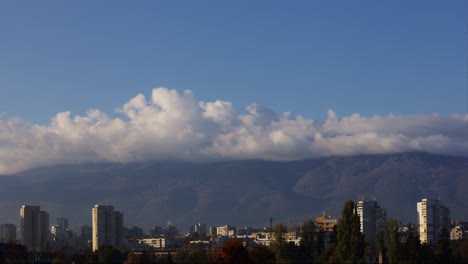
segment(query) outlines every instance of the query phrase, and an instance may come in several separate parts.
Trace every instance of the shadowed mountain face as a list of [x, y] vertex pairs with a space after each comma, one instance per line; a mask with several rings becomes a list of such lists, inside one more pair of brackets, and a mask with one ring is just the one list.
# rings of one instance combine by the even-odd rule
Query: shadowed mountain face
[[442, 156], [423, 153], [400, 153], [402, 154], [337, 157], [285, 162], [275, 162], [252, 160], [197, 164], [168, 161], [163, 161], [132, 164], [95, 164], [65, 165], [34, 169], [10, 176], [0, 176], [0, 223], [7, 222], [17, 223], [19, 219], [19, 209], [22, 204], [39, 205], [50, 214], [52, 225], [57, 217], [68, 217], [73, 229], [85, 224], [91, 224], [91, 208], [96, 204], [111, 204], [124, 213], [126, 226], [138, 225], [146, 229], [153, 225], [163, 225], [169, 220], [184, 231], [191, 224], [201, 222], [210, 225], [232, 224], [239, 226], [266, 226], [271, 215], [276, 223], [281, 222], [287, 224], [300, 223], [325, 211], [339, 217], [344, 201], [349, 199], [356, 200], [362, 196], [375, 197], [381, 206], [387, 208], [389, 217], [412, 223], [417, 222], [416, 202], [424, 198], [440, 198], [451, 210], [452, 218], [468, 220], [468, 158]]

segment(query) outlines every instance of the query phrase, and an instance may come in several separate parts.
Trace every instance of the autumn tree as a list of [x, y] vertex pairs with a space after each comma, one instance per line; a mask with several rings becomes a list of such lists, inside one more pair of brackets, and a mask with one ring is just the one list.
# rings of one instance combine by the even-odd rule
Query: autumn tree
[[237, 263], [241, 264], [248, 263], [249, 259], [247, 250], [244, 246], [240, 240], [234, 239], [229, 239], [223, 246], [220, 253], [219, 257], [219, 261], [216, 262], [223, 263]]

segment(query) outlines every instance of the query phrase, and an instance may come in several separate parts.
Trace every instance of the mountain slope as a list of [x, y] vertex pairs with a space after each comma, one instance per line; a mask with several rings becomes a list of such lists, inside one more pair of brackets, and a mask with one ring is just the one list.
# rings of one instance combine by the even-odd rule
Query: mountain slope
[[283, 162], [252, 160], [197, 164], [169, 161], [164, 161], [130, 164], [97, 164], [63, 165], [30, 170], [14, 175], [0, 177], [0, 222], [18, 222], [19, 208], [22, 204], [37, 204], [50, 213], [52, 223], [56, 217], [68, 217], [75, 228], [82, 224], [90, 224], [92, 206], [97, 203], [112, 204], [124, 213], [126, 226], [137, 225], [147, 228], [153, 225], [162, 225], [169, 220], [185, 230], [188, 225], [198, 222], [203, 222], [212, 225], [230, 224], [239, 225], [266, 225], [270, 216], [287, 224], [297, 223], [327, 211], [338, 217], [346, 199], [356, 200], [361, 196], [375, 196], [382, 207], [387, 207], [389, 217], [416, 222], [416, 201], [428, 197], [439, 197], [451, 208], [453, 218], [468, 219], [468, 158], [442, 156], [423, 153], [399, 153], [401, 154], [339, 157]]

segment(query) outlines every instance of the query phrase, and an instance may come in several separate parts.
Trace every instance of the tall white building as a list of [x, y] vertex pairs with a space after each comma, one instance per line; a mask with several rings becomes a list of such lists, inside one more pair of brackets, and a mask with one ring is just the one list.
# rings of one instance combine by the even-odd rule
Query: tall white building
[[419, 226], [419, 236], [421, 243], [434, 244], [438, 242], [441, 233], [444, 228], [449, 232], [451, 227], [450, 222], [450, 209], [441, 203], [440, 199], [433, 200], [429, 199], [422, 199], [422, 201], [417, 203], [418, 218]]
[[20, 209], [20, 220], [21, 242], [24, 245], [30, 250], [34, 250], [39, 251], [44, 250], [47, 248], [49, 237], [49, 213], [40, 210], [40, 206], [35, 206], [23, 205]]
[[109, 205], [96, 205], [92, 210], [92, 239], [93, 251], [98, 250], [100, 246], [111, 246], [115, 248], [119, 248], [122, 246], [123, 218], [123, 214], [118, 211], [114, 211], [114, 207]]
[[12, 224], [0, 224], [0, 243], [16, 243], [16, 225]]
[[383, 235], [385, 231], [386, 219], [386, 209], [380, 207], [375, 199], [371, 200], [366, 200], [362, 199], [356, 203], [357, 212], [360, 222], [360, 230], [364, 237], [365, 241], [372, 246], [376, 246], [376, 237], [379, 233]]

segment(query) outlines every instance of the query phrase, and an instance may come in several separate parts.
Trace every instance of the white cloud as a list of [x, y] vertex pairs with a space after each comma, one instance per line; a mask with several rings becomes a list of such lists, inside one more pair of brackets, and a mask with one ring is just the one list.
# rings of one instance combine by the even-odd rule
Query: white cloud
[[16, 172], [34, 167], [54, 164], [104, 161], [123, 162], [143, 161], [157, 159], [208, 160], [257, 158], [262, 159], [286, 160], [334, 155], [343, 155], [381, 153], [391, 153], [405, 151], [424, 151], [436, 153], [468, 156], [468, 115], [455, 114], [450, 116], [430, 115], [396, 116], [392, 115], [365, 117], [355, 114], [341, 118], [332, 110], [328, 110], [328, 119], [323, 123], [286, 113], [279, 115], [268, 109], [256, 104], [247, 106], [244, 113], [240, 113], [232, 103], [224, 101], [198, 102], [190, 90], [182, 93], [164, 88], [157, 88], [152, 91], [152, 99], [148, 100], [140, 93], [117, 110], [122, 118], [110, 118], [107, 114], [96, 109], [88, 111], [85, 116], [73, 116], [68, 112], [58, 113], [51, 121], [49, 125], [42, 126], [33, 124], [20, 119], [6, 119], [0, 115], [0, 173], [4, 174]]

